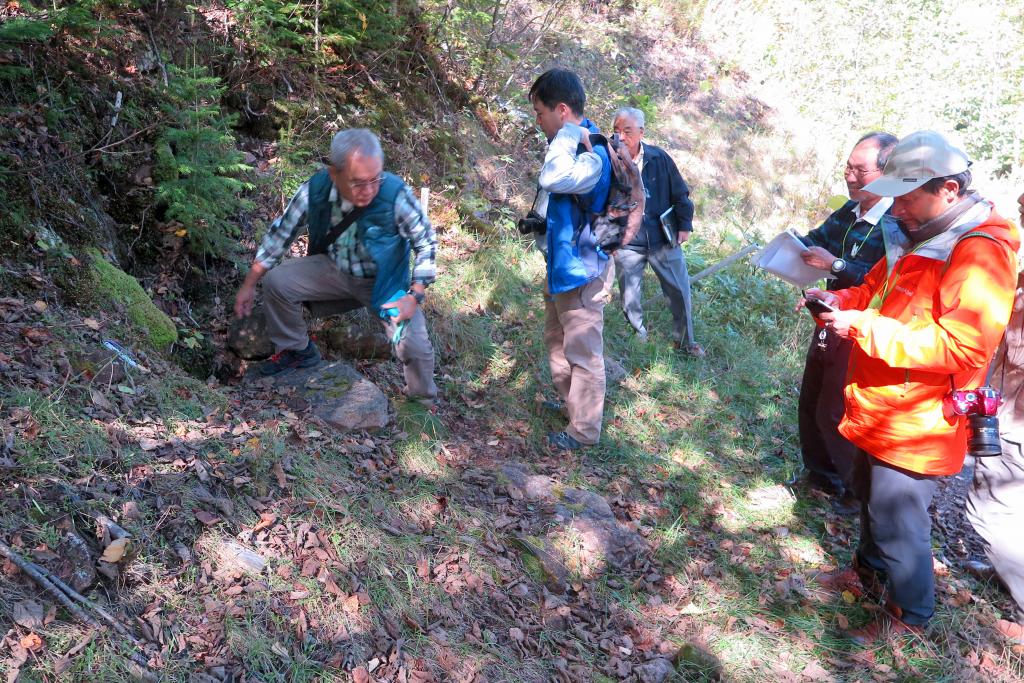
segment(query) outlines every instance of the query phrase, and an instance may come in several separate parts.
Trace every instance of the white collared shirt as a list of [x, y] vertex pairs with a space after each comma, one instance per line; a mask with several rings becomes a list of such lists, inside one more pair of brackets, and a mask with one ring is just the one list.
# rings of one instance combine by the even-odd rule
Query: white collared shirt
[[858, 221], [863, 221], [876, 226], [887, 210], [891, 207], [894, 202], [893, 198], [889, 197], [882, 197], [866, 212], [862, 214], [861, 204], [857, 203], [854, 208], [855, 215]]
[[644, 146], [641, 142], [638, 154], [633, 160], [637, 167], [638, 171], [642, 173], [645, 158], [644, 151]]

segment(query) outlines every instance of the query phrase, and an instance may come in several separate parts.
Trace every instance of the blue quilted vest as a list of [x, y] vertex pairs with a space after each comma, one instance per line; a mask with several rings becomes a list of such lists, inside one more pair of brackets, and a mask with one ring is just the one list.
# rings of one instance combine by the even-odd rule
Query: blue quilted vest
[[[355, 223], [357, 240], [366, 248], [377, 268], [372, 297], [371, 308], [376, 311], [399, 290], [408, 290], [410, 283], [410, 242], [399, 234], [394, 218], [396, 198], [404, 186], [404, 182], [393, 174], [385, 172], [381, 186], [374, 200], [364, 209]], [[327, 170], [323, 169], [313, 176], [309, 183], [309, 202], [307, 217], [310, 245], [319, 245], [331, 229], [331, 208], [330, 195], [333, 184]], [[328, 245], [321, 245], [325, 254]]]

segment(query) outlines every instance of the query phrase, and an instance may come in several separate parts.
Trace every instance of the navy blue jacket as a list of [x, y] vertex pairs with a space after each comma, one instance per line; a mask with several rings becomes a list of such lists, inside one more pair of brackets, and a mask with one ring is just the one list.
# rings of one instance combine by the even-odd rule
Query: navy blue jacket
[[670, 207], [674, 207], [670, 218], [670, 225], [674, 226], [674, 232], [685, 231], [692, 231], [692, 222], [694, 214], [694, 206], [689, 197], [689, 188], [671, 157], [659, 147], [642, 142], [644, 161], [642, 176], [646, 194], [645, 212], [642, 226], [633, 240], [627, 247], [636, 250], [658, 250], [667, 244], [660, 223], [660, 216]]
[[856, 202], [848, 200], [842, 207], [833, 213], [818, 227], [808, 233], [802, 240], [806, 246], [821, 246], [836, 257], [844, 259], [848, 266], [833, 279], [828, 280], [827, 290], [837, 290], [856, 286], [861, 284], [865, 275], [886, 253], [884, 235], [899, 233], [899, 227], [889, 208], [875, 227], [865, 221], [857, 221], [855, 212]]

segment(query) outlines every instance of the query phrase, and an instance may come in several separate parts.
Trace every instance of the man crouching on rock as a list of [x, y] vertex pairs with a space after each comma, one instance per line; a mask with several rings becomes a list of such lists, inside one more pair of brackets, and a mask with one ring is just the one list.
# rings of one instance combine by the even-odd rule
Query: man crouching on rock
[[[378, 138], [368, 129], [351, 129], [337, 133], [331, 143], [329, 164], [300, 186], [282, 216], [275, 220], [263, 239], [250, 270], [236, 297], [234, 312], [241, 318], [252, 313], [257, 283], [264, 278], [264, 307], [267, 331], [277, 353], [259, 367], [258, 372], [267, 377], [289, 369], [315, 366], [320, 360], [320, 352], [309, 337], [303, 315], [303, 302], [353, 299], [380, 315], [390, 338], [401, 329], [395, 352], [404, 367], [407, 395], [432, 402], [438, 392], [433, 378], [434, 356], [421, 307], [427, 286], [435, 279], [436, 236], [428, 219], [410, 188], [396, 176], [383, 170], [383, 152]], [[280, 261], [303, 228], [309, 232], [308, 256]], [[410, 251], [416, 253], [410, 286]]]

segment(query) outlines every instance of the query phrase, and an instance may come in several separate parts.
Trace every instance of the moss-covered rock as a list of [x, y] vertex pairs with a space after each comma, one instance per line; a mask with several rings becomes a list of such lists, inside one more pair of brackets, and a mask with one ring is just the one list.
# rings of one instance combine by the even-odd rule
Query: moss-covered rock
[[178, 164], [170, 144], [165, 141], [161, 141], [155, 148], [155, 162], [151, 176], [156, 184], [169, 181], [177, 180], [179, 177]]
[[138, 333], [153, 347], [159, 349], [165, 348], [177, 340], [177, 331], [175, 325], [167, 315], [159, 310], [136, 279], [110, 263], [96, 250], [89, 250], [90, 263], [90, 274], [98, 301], [121, 304], [126, 309], [129, 320]]

